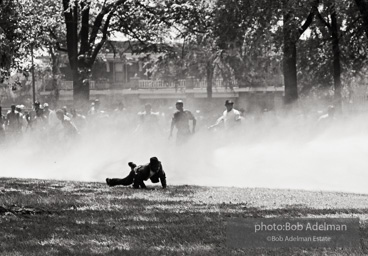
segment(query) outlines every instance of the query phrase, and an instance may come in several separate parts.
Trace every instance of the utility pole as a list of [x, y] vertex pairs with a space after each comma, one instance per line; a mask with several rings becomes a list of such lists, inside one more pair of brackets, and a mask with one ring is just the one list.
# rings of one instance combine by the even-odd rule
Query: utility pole
[[32, 74], [32, 91], [33, 101], [33, 105], [36, 101], [35, 88], [35, 81], [34, 66], [34, 62], [33, 45], [33, 41], [31, 44], [31, 62], [32, 68], [31, 66]]

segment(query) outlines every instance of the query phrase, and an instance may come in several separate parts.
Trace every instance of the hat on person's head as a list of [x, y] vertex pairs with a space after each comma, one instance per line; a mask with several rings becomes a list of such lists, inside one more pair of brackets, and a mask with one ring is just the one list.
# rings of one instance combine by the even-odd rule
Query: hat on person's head
[[36, 105], [40, 106], [40, 102], [39, 101], [35, 101], [34, 104], [35, 105]]
[[150, 166], [154, 168], [155, 169], [159, 167], [159, 161], [157, 157], [151, 157], [150, 160]]
[[232, 105], [235, 103], [231, 100], [226, 100], [225, 102], [225, 106], [228, 105]]
[[177, 99], [176, 104], [182, 104], [183, 105], [184, 104], [182, 100], [178, 100]]
[[156, 157], [151, 157], [150, 159], [150, 163], [154, 164], [158, 164], [159, 162], [158, 158]]
[[44, 103], [43, 105], [44, 109], [45, 107], [49, 107], [49, 104], [48, 103]]

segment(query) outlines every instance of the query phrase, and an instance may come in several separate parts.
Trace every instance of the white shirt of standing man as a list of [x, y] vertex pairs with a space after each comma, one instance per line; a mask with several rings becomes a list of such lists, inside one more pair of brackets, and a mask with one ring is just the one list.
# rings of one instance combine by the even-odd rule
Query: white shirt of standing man
[[228, 130], [233, 128], [239, 125], [241, 121], [241, 112], [233, 108], [233, 101], [229, 100], [226, 100], [225, 105], [226, 109], [223, 113], [223, 115], [219, 118], [217, 120], [215, 124], [209, 127], [209, 129], [211, 129], [217, 126], [221, 123], [223, 122], [224, 126], [225, 129]]
[[231, 109], [230, 111], [226, 110], [223, 112], [223, 116], [219, 118], [222, 118], [224, 122], [224, 128], [227, 129], [231, 129], [239, 125], [241, 119], [241, 115], [239, 111], [235, 109]]

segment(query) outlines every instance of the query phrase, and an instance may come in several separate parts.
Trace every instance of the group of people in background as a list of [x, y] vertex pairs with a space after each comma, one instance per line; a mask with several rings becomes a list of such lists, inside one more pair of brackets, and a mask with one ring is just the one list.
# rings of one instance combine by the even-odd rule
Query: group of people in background
[[[13, 139], [19, 138], [26, 133], [38, 133], [42, 134], [48, 131], [53, 134], [58, 134], [62, 133], [63, 135], [70, 136], [77, 135], [79, 132], [72, 120], [73, 116], [73, 108], [68, 114], [66, 107], [55, 110], [51, 110], [48, 103], [41, 104], [40, 102], [36, 101], [31, 109], [27, 109], [24, 105], [11, 105], [9, 110], [4, 115], [1, 105], [0, 108], [0, 142], [5, 140], [6, 138]], [[74, 111], [74, 115], [76, 115], [75, 110]]]
[[[73, 108], [63, 107], [59, 109], [53, 109], [46, 103], [35, 102], [32, 109], [28, 109], [23, 105], [12, 105], [4, 112], [0, 106], [0, 147], [3, 141], [13, 141], [27, 133], [49, 141], [55, 138], [63, 143], [67, 140], [71, 141], [88, 130], [94, 134], [99, 133], [105, 128], [109, 132], [131, 129], [129, 134], [142, 135], [148, 135], [141, 138], [146, 144], [145, 138], [164, 136], [171, 138], [176, 134], [176, 145], [182, 145], [191, 139], [200, 125], [200, 129], [204, 127], [209, 133], [216, 132], [220, 130], [227, 134], [238, 134], [245, 131], [241, 128], [249, 127], [249, 120], [244, 115], [244, 111], [236, 109], [232, 100], [226, 100], [224, 105], [225, 109], [216, 116], [212, 116], [207, 122], [203, 119], [203, 115], [211, 115], [197, 110], [193, 113], [184, 107], [184, 103], [181, 99], [175, 102], [176, 111], [170, 107], [170, 113], [155, 112], [150, 103], [145, 104], [140, 112], [128, 111], [121, 102], [114, 110], [107, 111], [102, 109], [100, 102], [97, 98], [91, 104], [88, 110], [83, 114]], [[162, 187], [166, 189], [166, 176], [161, 163], [157, 157], [151, 157], [149, 164], [137, 165], [132, 162], [128, 164], [131, 169], [128, 175], [124, 178], [107, 178], [106, 183], [111, 187], [118, 185], [128, 186], [132, 185], [135, 188], [146, 188], [144, 181], [150, 180], [154, 183], [161, 182]], [[319, 126], [326, 125], [335, 119], [335, 110], [334, 106], [329, 106], [325, 114], [316, 119]], [[266, 111], [260, 115], [268, 113]]]
[[[112, 111], [105, 111], [101, 109], [100, 101], [96, 98], [91, 104], [88, 110], [83, 114], [78, 111], [74, 108], [69, 109], [65, 106], [59, 109], [51, 109], [48, 103], [35, 102], [32, 109], [28, 109], [23, 105], [11, 105], [5, 114], [0, 105], [0, 142], [7, 138], [17, 138], [28, 132], [43, 133], [57, 135], [62, 139], [66, 137], [71, 138], [78, 136], [83, 128], [88, 127], [93, 127], [97, 124], [112, 124], [107, 120], [114, 120], [114, 125], [119, 126], [121, 128], [134, 126], [132, 133], [141, 133], [153, 135], [163, 135], [166, 133], [171, 139], [176, 131], [176, 144], [184, 144], [196, 131], [198, 121], [201, 123], [206, 123], [203, 119], [203, 114], [198, 109], [194, 114], [189, 110], [184, 108], [184, 103], [181, 99], [175, 102], [176, 111], [172, 110], [166, 117], [164, 112], [154, 112], [150, 103], [145, 104], [143, 111], [134, 113], [126, 108], [122, 102]], [[230, 131], [239, 128], [244, 121], [244, 111], [235, 109], [233, 100], [225, 100], [225, 110], [215, 118], [212, 118], [212, 124], [208, 123], [206, 127], [210, 131], [216, 131], [220, 129], [224, 131]], [[321, 115], [317, 122], [325, 123], [334, 118], [334, 106], [329, 106], [326, 115]], [[162, 119], [168, 120], [166, 124], [162, 125]]]

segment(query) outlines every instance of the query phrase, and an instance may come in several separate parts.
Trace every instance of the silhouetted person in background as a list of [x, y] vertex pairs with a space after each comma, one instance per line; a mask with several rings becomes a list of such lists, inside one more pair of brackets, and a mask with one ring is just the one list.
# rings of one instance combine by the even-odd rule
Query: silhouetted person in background
[[45, 126], [47, 122], [45, 115], [44, 117], [44, 112], [39, 101], [36, 101], [34, 104], [34, 109], [29, 113], [29, 117], [28, 124], [32, 127], [30, 128], [35, 129], [37, 130], [45, 128]]
[[88, 112], [89, 117], [90, 116], [93, 116], [99, 114], [100, 110], [100, 103], [99, 99], [95, 99], [91, 104], [91, 106]]
[[71, 108], [70, 110], [71, 118], [72, 122], [79, 128], [81, 128], [85, 126], [86, 122], [86, 117], [83, 115], [79, 114], [75, 108]]
[[317, 123], [317, 130], [318, 132], [322, 132], [322, 131], [330, 126], [336, 119], [335, 114], [335, 110], [334, 106], [330, 105], [327, 109], [327, 113], [325, 114], [320, 116]]
[[49, 108], [49, 104], [48, 103], [44, 103], [43, 105], [43, 109], [44, 115], [46, 119], [47, 121], [49, 117], [49, 115], [51, 111]]
[[40, 102], [36, 101], [34, 104], [34, 108], [35, 112], [37, 118], [40, 118], [45, 119], [44, 112], [44, 111], [41, 107], [41, 106]]
[[125, 112], [126, 110], [125, 106], [123, 102], [119, 102], [117, 108], [116, 107], [114, 111], [117, 112]]
[[327, 109], [327, 113], [319, 117], [318, 122], [332, 121], [335, 120], [335, 110], [334, 106], [330, 105]]
[[91, 124], [96, 128], [97, 126], [101, 128], [101, 125], [106, 125], [108, 122], [109, 116], [106, 111], [102, 110], [101, 109], [101, 104], [99, 99], [95, 99], [91, 104], [91, 106], [89, 110], [86, 118], [90, 121], [91, 121], [90, 125]]
[[136, 131], [146, 133], [144, 134], [150, 133], [152, 136], [152, 133], [157, 135], [160, 131], [159, 122], [159, 113], [153, 112], [152, 113], [152, 108], [151, 104], [146, 104], [145, 107], [145, 111], [137, 113], [139, 117], [140, 121], [140, 122], [136, 130]]
[[131, 170], [128, 176], [122, 179], [116, 178], [106, 178], [106, 183], [110, 186], [114, 186], [119, 185], [128, 186], [133, 184], [133, 188], [146, 188], [144, 181], [150, 179], [153, 183], [157, 183], [160, 181], [163, 188], [165, 189], [167, 185], [166, 182], [166, 175], [163, 169], [161, 162], [155, 157], [151, 157], [148, 164], [138, 166], [130, 161], [128, 164], [130, 166]]
[[[183, 101], [179, 100], [176, 103], [176, 107], [177, 111], [174, 114], [172, 118], [170, 132], [169, 138], [171, 138], [175, 126], [177, 129], [177, 136], [176, 140], [177, 144], [181, 144], [185, 142], [189, 139], [191, 135], [195, 133], [196, 123], [196, 119], [193, 115], [189, 110], [184, 110], [184, 106]], [[190, 129], [190, 121], [192, 121], [192, 132]]]
[[77, 128], [68, 116], [65, 115], [63, 110], [61, 109], [60, 109], [56, 111], [56, 115], [63, 127], [64, 131], [64, 135], [68, 137], [72, 137], [78, 135], [79, 133]]
[[16, 110], [16, 105], [11, 105], [11, 110], [9, 110], [6, 116], [6, 132], [12, 135], [15, 135], [21, 131], [21, 126], [19, 114]]
[[68, 112], [68, 110], [67, 106], [63, 106], [62, 109], [64, 111], [64, 115], [70, 118], [72, 117], [71, 113]]
[[16, 108], [17, 113], [18, 111], [19, 119], [19, 126], [20, 132], [22, 132], [26, 130], [28, 124], [26, 118], [25, 114], [23, 113], [23, 109], [26, 107], [23, 105], [17, 105]]
[[[51, 110], [48, 103], [44, 103], [43, 107], [44, 113], [44, 115], [47, 121], [49, 128], [51, 128], [51, 129], [57, 125], [59, 121], [58, 120], [56, 113], [56, 110]], [[67, 110], [62, 110], [65, 111]]]

